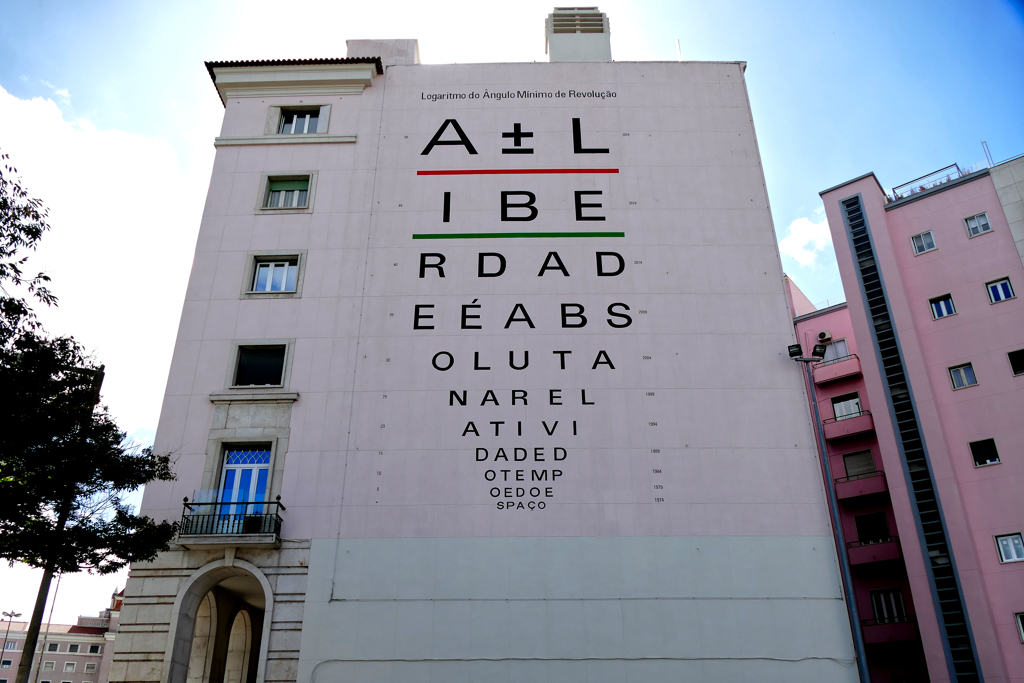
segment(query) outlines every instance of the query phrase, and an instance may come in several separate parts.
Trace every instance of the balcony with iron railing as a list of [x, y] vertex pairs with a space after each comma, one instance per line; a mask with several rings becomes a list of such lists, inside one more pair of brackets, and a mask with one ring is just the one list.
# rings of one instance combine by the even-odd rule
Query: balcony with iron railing
[[873, 644], [910, 641], [918, 640], [916, 619], [913, 615], [900, 615], [861, 620], [865, 644]]
[[900, 559], [902, 555], [898, 536], [891, 536], [886, 538], [867, 541], [852, 541], [847, 543], [847, 551], [851, 566]]
[[221, 491], [196, 491], [191, 502], [184, 497], [182, 518], [180, 523], [177, 543], [183, 546], [219, 547], [236, 546], [261, 547], [280, 547], [282, 520], [280, 513], [286, 509], [278, 497], [272, 501], [250, 501], [244, 491], [228, 495]]
[[861, 410], [836, 417], [825, 419], [822, 423], [826, 440], [830, 441], [849, 437], [874, 431], [873, 419], [869, 410]]
[[835, 479], [836, 498], [840, 500], [888, 492], [887, 483], [884, 471], [880, 470]]
[[813, 368], [814, 384], [821, 385], [841, 380], [854, 378], [862, 375], [860, 359], [855, 353], [844, 356], [819, 362]]

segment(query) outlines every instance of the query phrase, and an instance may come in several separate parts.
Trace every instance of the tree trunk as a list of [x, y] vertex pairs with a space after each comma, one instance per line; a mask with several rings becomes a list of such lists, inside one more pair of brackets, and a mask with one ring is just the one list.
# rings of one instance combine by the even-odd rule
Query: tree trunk
[[39, 633], [51, 583], [54, 572], [48, 566], [44, 571], [25, 641], [21, 658], [16, 676], [15, 683], [28, 683], [33, 662], [36, 658], [35, 654]]

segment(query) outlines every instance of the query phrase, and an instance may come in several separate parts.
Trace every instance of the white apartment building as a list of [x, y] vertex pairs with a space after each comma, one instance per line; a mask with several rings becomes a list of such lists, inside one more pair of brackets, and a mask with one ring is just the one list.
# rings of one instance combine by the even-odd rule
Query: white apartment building
[[251, 683], [349, 681], [857, 680], [852, 641], [800, 370], [785, 354], [794, 340], [742, 62], [612, 62], [609, 19], [594, 8], [556, 9], [546, 23], [549, 63], [421, 65], [416, 40], [352, 40], [346, 58], [207, 63], [225, 114], [154, 448], [176, 453], [177, 481], [147, 485], [142, 510], [156, 519], [182, 519], [181, 533], [170, 551], [130, 571], [110, 681]]

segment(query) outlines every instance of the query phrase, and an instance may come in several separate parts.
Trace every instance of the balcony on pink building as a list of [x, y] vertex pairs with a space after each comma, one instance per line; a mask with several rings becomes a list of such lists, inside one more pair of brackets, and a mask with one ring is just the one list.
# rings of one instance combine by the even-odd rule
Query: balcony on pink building
[[874, 431], [874, 422], [869, 410], [863, 410], [847, 414], [841, 417], [827, 419], [823, 421], [824, 434], [827, 440], [834, 440]]
[[888, 490], [885, 474], [881, 469], [868, 473], [834, 479], [836, 496], [839, 500], [887, 492]]
[[821, 385], [845, 379], [860, 377], [862, 373], [859, 357], [853, 353], [846, 356], [816, 364], [813, 369], [814, 384]]
[[915, 617], [908, 615], [878, 619], [872, 619], [862, 620], [862, 631], [866, 645], [874, 644], [917, 640], [917, 627]]
[[847, 543], [848, 556], [851, 565], [859, 565], [900, 559], [902, 555], [898, 537], [892, 536], [887, 538], [869, 542], [852, 541]]

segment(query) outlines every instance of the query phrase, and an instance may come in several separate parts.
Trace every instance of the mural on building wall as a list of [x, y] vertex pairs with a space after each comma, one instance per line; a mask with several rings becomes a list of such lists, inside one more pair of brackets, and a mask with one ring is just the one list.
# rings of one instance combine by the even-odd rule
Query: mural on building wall
[[[520, 68], [516, 85], [471, 84], [454, 72], [426, 87], [415, 69], [392, 67], [387, 78], [357, 366], [342, 532], [349, 537], [515, 535], [691, 535], [698, 524], [684, 515], [689, 469], [706, 457], [726, 462], [739, 450], [782, 447], [756, 435], [756, 426], [776, 422], [772, 404], [750, 400], [749, 384], [709, 371], [719, 354], [706, 334], [730, 333], [726, 347], [748, 359], [779, 356], [760, 335], [743, 335], [734, 313], [766, 331], [774, 326], [762, 312], [779, 302], [770, 220], [741, 83], [726, 82], [740, 72], [734, 63], [720, 84], [645, 83], [641, 74], [621, 74], [617, 83], [550, 84], [550, 72]], [[707, 229], [739, 220], [765, 236], [762, 247], [726, 246]], [[709, 316], [700, 298], [726, 310]], [[710, 123], [708, 100], [716, 100], [718, 121]], [[732, 277], [715, 278], [717, 269], [741, 269]]]

